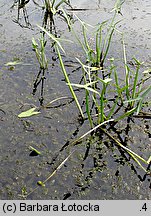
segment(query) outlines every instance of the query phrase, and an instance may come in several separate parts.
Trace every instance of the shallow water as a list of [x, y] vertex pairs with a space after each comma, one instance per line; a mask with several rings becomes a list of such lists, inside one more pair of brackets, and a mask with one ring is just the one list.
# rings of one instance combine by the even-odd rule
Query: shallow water
[[[29, 199], [151, 199], [150, 191], [151, 185], [150, 178], [139, 168], [135, 162], [131, 160], [114, 146], [112, 142], [106, 137], [89, 137], [81, 143], [73, 148], [61, 150], [68, 141], [72, 142], [90, 129], [87, 120], [82, 125], [78, 120], [78, 113], [65, 82], [59, 66], [58, 60], [53, 60], [56, 56], [54, 52], [48, 48], [46, 52], [49, 59], [49, 65], [44, 88], [44, 105], [55, 99], [61, 97], [69, 97], [65, 100], [60, 100], [54, 104], [48, 109], [42, 109], [41, 114], [27, 119], [20, 120], [17, 116], [22, 111], [34, 106], [39, 107], [40, 87], [39, 85], [35, 95], [32, 94], [33, 87], [33, 83], [38, 72], [39, 68], [32, 46], [31, 40], [33, 36], [39, 38], [39, 30], [36, 24], [42, 25], [43, 12], [34, 5], [31, 0], [27, 7], [27, 11], [29, 16], [30, 28], [23, 28], [12, 20], [17, 19], [17, 6], [11, 9], [13, 1], [1, 0], [0, 5], [0, 113], [0, 157], [1, 165], [0, 174], [1, 178], [0, 183], [0, 199], [21, 199], [21, 195], [26, 188], [28, 194], [37, 186], [37, 181], [44, 181], [59, 165], [69, 154], [69, 150], [76, 150], [56, 174], [46, 183], [46, 187], [40, 187], [26, 198]], [[129, 0], [124, 3], [122, 10], [123, 16], [119, 15], [119, 19], [123, 19], [118, 28], [124, 33], [128, 59], [130, 62], [133, 56], [137, 57], [140, 61], [144, 61], [145, 69], [150, 67], [151, 55], [150, 49], [151, 45], [150, 11], [151, 3], [149, 0], [142, 1]], [[130, 130], [127, 136], [125, 133], [126, 121], [119, 123], [118, 127], [124, 129], [120, 135], [123, 140], [127, 138], [129, 147], [147, 159], [150, 154], [151, 139], [150, 120], [135, 119], [130, 124]], [[105, 1], [75, 0], [70, 3], [76, 8], [91, 9], [86, 11], [76, 11], [72, 12], [91, 25], [94, 25], [112, 17], [111, 11], [114, 4], [114, 0], [110, 0], [110, 4]], [[78, 66], [74, 56], [83, 58], [83, 54], [81, 48], [74, 43], [70, 45], [66, 42], [65, 47], [67, 55], [64, 57], [71, 80], [75, 80], [79, 81], [78, 77], [80, 72], [71, 73]], [[120, 67], [122, 49], [121, 46], [121, 37], [117, 33], [110, 48], [109, 57], [116, 57], [117, 65]], [[60, 19], [56, 18], [56, 27], [58, 32], [65, 38], [72, 39], [67, 27], [65, 23]], [[12, 68], [4, 65], [6, 63], [18, 59], [21, 63]], [[41, 155], [35, 156], [31, 156], [30, 145], [40, 151]], [[21, 13], [21, 24], [25, 25], [25, 21]], [[75, 23], [75, 27], [80, 34], [80, 27]], [[83, 97], [82, 92], [77, 92], [78, 97]], [[146, 110], [150, 113], [150, 107]], [[72, 67], [68, 66], [72, 63]]]

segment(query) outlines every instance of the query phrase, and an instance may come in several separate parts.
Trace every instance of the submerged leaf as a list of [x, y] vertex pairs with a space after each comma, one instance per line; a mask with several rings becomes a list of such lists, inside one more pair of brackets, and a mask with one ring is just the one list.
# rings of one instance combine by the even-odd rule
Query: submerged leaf
[[23, 118], [28, 117], [39, 114], [40, 112], [39, 111], [35, 111], [36, 109], [37, 108], [32, 108], [28, 110], [23, 112], [18, 115], [19, 118]]

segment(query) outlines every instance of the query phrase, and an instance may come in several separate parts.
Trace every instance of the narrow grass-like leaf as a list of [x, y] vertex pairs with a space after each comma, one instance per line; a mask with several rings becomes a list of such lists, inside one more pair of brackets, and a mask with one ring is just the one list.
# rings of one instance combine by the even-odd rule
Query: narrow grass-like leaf
[[101, 122], [104, 122], [104, 96], [106, 88], [106, 86], [104, 83], [103, 86], [100, 99], [100, 108], [101, 118]]
[[138, 97], [134, 99], [130, 99], [123, 102], [124, 104], [133, 102], [138, 101], [140, 101], [142, 99], [139, 95]]
[[109, 36], [109, 38], [105, 52], [102, 60], [102, 62], [103, 64], [105, 60], [108, 53], [111, 41], [114, 30], [114, 28], [113, 28]]
[[62, 46], [60, 42], [61, 41], [72, 42], [72, 41], [64, 39], [56, 38], [53, 34], [49, 33], [46, 29], [38, 25], [37, 25], [40, 29], [48, 35], [58, 46], [65, 54], [65, 51]]
[[75, 140], [71, 143], [71, 146], [77, 144], [79, 142], [88, 135], [90, 134], [102, 126], [110, 122], [113, 122], [114, 120], [115, 119], [112, 119], [105, 121], [99, 124], [90, 130], [88, 131], [84, 134]]
[[99, 26], [96, 32], [96, 66], [98, 67], [101, 62], [100, 61], [102, 60], [101, 57], [103, 50], [103, 43], [102, 36], [102, 32], [104, 25], [109, 21], [107, 20], [105, 21], [100, 24], [99, 25]]
[[123, 91], [120, 86], [119, 84], [118, 77], [116, 70], [114, 72], [115, 84], [117, 85], [115, 85], [117, 90], [118, 96], [120, 99], [123, 104], [123, 100], [122, 91]]
[[[50, 34], [47, 30], [42, 27], [38, 25], [38, 27], [44, 31], [55, 43], [55, 47], [59, 58], [61, 68], [64, 75], [66, 81], [69, 87], [69, 89], [74, 99], [79, 110], [82, 117], [84, 118], [84, 115], [81, 107], [78, 100], [76, 95], [70, 83], [70, 81], [67, 74], [63, 61], [61, 55], [59, 48], [65, 53], [65, 52], [60, 42], [59, 42], [61, 39], [56, 38], [54, 35]], [[64, 40], [67, 41], [69, 40]]]
[[45, 105], [44, 104], [44, 108], [49, 108], [50, 105], [55, 102], [59, 100], [63, 100], [68, 98], [70, 97], [64, 96], [62, 97], [60, 97], [55, 99], [51, 101]]
[[94, 28], [94, 27], [88, 24], [83, 21], [77, 16], [75, 14], [75, 16], [81, 24], [82, 28], [82, 30], [84, 42], [82, 42], [80, 38], [79, 38], [77, 34], [72, 27], [72, 31], [76, 38], [78, 42], [81, 46], [85, 53], [88, 59], [86, 60], [90, 61], [95, 62], [95, 60], [92, 56], [93, 51], [89, 45], [89, 44], [86, 33], [87, 29], [87, 25], [88, 26], [92, 28]]
[[102, 79], [98, 77], [97, 78], [98, 80], [102, 82], [102, 83], [106, 85], [107, 84], [113, 80], [110, 78]]
[[143, 99], [139, 100], [139, 102], [137, 106], [136, 116], [137, 115], [138, 115], [142, 108], [142, 100]]
[[86, 111], [88, 118], [91, 128], [93, 127], [93, 122], [91, 116], [89, 102], [89, 91], [88, 90], [84, 90], [86, 91]]
[[151, 86], [150, 86], [145, 90], [143, 92], [139, 97], [141, 98], [138, 104], [137, 109], [137, 115], [139, 113], [142, 107], [142, 102], [147, 95], [148, 95], [151, 90]]
[[80, 59], [76, 58], [76, 59], [81, 65], [83, 69], [87, 72], [85, 69], [90, 69], [91, 72], [101, 70], [102, 68], [103, 67], [98, 67], [86, 65], [81, 62]]
[[143, 163], [148, 164], [148, 161], [147, 161], [143, 158], [128, 148], [123, 145], [116, 139], [110, 134], [105, 130], [102, 128], [100, 129], [106, 134], [113, 140], [115, 141], [115, 143], [126, 151], [131, 155], [133, 155], [133, 158], [134, 156], [137, 160], [137, 158], [143, 162]]
[[[134, 79], [132, 93], [132, 98], [133, 100], [136, 96], [136, 90], [138, 79], [138, 75], [140, 67], [140, 63], [135, 59], [134, 58], [135, 62], [136, 60], [137, 66]], [[133, 103], [132, 102], [131, 106], [135, 105]]]
[[123, 50], [124, 63], [125, 69], [125, 80], [126, 86], [125, 84], [126, 88], [126, 95], [128, 101], [130, 99], [129, 84], [129, 75], [130, 69], [127, 64], [126, 50], [126, 46], [124, 40], [124, 36], [122, 35]]
[[143, 100], [147, 95], [148, 95], [151, 90], [151, 86], [147, 87], [149, 88], [146, 88], [140, 96]]
[[53, 177], [57, 172], [57, 171], [61, 169], [61, 168], [69, 158], [74, 152], [75, 150], [71, 152], [60, 164], [44, 181], [41, 181], [41, 180], [37, 182], [38, 186], [36, 187], [30, 192], [25, 196], [26, 198], [34, 192], [39, 188], [39, 186], [45, 187], [45, 183]]
[[55, 7], [56, 10], [58, 10], [59, 6], [62, 4], [68, 2], [66, 0], [62, 0], [59, 2], [58, 3]]
[[43, 36], [41, 33], [40, 43], [40, 47], [39, 47], [37, 42], [36, 42], [34, 38], [32, 38], [32, 45], [34, 50], [36, 54], [37, 59], [39, 63], [41, 69], [46, 69], [48, 68], [48, 64], [47, 59], [45, 53], [45, 41]]
[[69, 158], [70, 156], [71, 158], [71, 156], [74, 152], [75, 150], [71, 152], [60, 164], [53, 172], [52, 174], [47, 177], [49, 178], [46, 178], [43, 182], [44, 184], [51, 178], [55, 175], [57, 171], [61, 169], [61, 168]]
[[99, 33], [99, 30], [96, 34], [96, 65], [99, 65], [100, 61], [101, 51], [101, 46], [100, 48], [101, 44], [101, 40], [102, 40], [101, 34], [101, 30]]
[[116, 0], [114, 7], [112, 11], [114, 11], [118, 14], [121, 13], [121, 7], [124, 2], [125, 2], [125, 0], [121, 1], [123, 0]]
[[132, 154], [131, 151], [128, 151], [129, 154], [138, 165], [146, 172], [148, 171], [145, 169], [137, 158], [135, 154], [134, 156], [133, 152]]
[[65, 12], [63, 8], [62, 8], [59, 10], [63, 12], [63, 15], [67, 23], [69, 30], [72, 30], [71, 18], [70, 20], [69, 17], [67, 13]]
[[124, 119], [124, 118], [129, 116], [136, 111], [137, 107], [135, 107], [133, 108], [122, 115], [120, 116], [116, 119], [114, 120], [117, 121]]
[[[101, 94], [97, 91], [90, 87], [89, 88], [89, 84], [87, 85], [77, 84], [71, 83], [71, 85], [76, 87], [85, 89], [96, 94], [100, 95]], [[95, 83], [97, 82], [93, 82], [90, 84]]]
[[150, 156], [147, 161], [148, 165], [149, 164], [151, 163], [151, 156]]
[[63, 62], [59, 49], [57, 43], [55, 47], [56, 47], [56, 48], [60, 63], [61, 68], [64, 75], [66, 81], [69, 87], [69, 89], [71, 93], [71, 94], [73, 97], [79, 110], [82, 117], [84, 118], [84, 115], [81, 107], [78, 100], [76, 95], [73, 89], [68, 76]]
[[107, 119], [111, 119], [110, 118], [114, 113], [116, 107], [119, 99], [119, 97], [117, 97], [116, 100], [115, 100], [113, 105], [107, 117]]

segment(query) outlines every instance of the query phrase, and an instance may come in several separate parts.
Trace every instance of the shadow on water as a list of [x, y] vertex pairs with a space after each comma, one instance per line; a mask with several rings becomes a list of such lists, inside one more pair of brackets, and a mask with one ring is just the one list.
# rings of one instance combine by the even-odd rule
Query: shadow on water
[[[17, 18], [12, 28], [16, 28], [16, 22], [22, 29], [22, 34], [27, 33], [26, 39], [30, 40], [26, 45], [23, 44], [15, 50], [19, 55], [23, 48], [26, 49], [26, 55], [21, 57], [29, 61], [30, 65], [24, 64], [16, 65], [12, 71], [4, 67], [0, 68], [5, 74], [0, 75], [3, 90], [0, 103], [0, 127], [2, 134], [0, 138], [1, 143], [1, 165], [2, 169], [1, 173], [0, 192], [1, 199], [70, 199], [150, 199], [149, 189], [151, 189], [150, 174], [145, 174], [136, 164], [107, 134], [98, 129], [81, 140], [76, 142], [78, 138], [89, 130], [89, 126], [88, 119], [82, 120], [77, 114], [74, 102], [69, 93], [62, 75], [58, 73], [59, 69], [59, 61], [53, 45], [49, 46], [46, 42], [44, 32], [41, 32], [41, 39], [32, 41], [32, 48], [27, 48], [27, 45], [31, 44], [31, 34], [25, 29], [31, 30], [35, 38], [39, 32], [30, 20], [31, 15], [34, 10], [43, 14], [40, 20], [42, 26], [59, 38], [61, 34], [66, 36], [70, 30], [66, 19], [59, 5], [55, 5], [53, 9], [57, 11], [57, 18], [49, 5], [50, 1], [45, 1], [45, 5], [39, 4], [39, 1], [33, 0], [15, 0], [11, 9]], [[137, 150], [138, 154], [143, 154], [147, 157], [150, 150], [150, 115], [143, 115], [138, 117], [138, 116], [129, 117], [121, 122], [115, 123], [111, 122], [103, 128], [125, 146], [131, 146], [132, 150]], [[73, 14], [78, 13], [83, 18], [93, 20], [100, 17], [100, 9], [104, 20], [105, 18], [107, 9], [105, 1], [103, 1], [104, 9], [100, 5], [100, 1], [95, 1], [96, 10], [90, 10], [92, 2], [88, 1], [87, 7], [85, 7], [85, 1], [81, 1], [79, 5], [75, 6], [76, 2], [66, 1], [68, 3], [64, 5], [67, 10], [68, 18], [73, 19]], [[69, 58], [61, 54], [66, 65], [68, 74], [73, 79], [80, 83], [82, 82], [80, 74], [81, 67], [73, 57]], [[17, 114], [23, 110], [35, 106], [39, 108], [41, 115], [21, 120], [17, 118]], [[81, 50], [74, 46], [73, 50], [69, 50], [69, 56], [74, 56], [75, 51], [80, 54]], [[2, 56], [2, 63], [7, 62], [8, 54], [3, 49]], [[77, 89], [76, 93], [82, 98], [84, 97], [81, 90]], [[35, 59], [35, 53], [44, 57]], [[112, 97], [110, 106], [112, 107], [115, 101]], [[116, 114], [122, 109], [120, 103]], [[6, 39], [5, 43], [6, 49], [9, 44]], [[45, 186], [41, 184], [37, 185], [38, 182], [44, 182]], [[150, 171], [150, 163], [146, 169]], [[66, 30], [60, 30], [63, 25]], [[36, 94], [39, 89], [40, 96]], [[115, 49], [111, 47], [114, 54]], [[36, 24], [37, 20], [32, 19]], [[69, 157], [70, 152], [74, 152]], [[147, 109], [149, 114], [150, 108]]]

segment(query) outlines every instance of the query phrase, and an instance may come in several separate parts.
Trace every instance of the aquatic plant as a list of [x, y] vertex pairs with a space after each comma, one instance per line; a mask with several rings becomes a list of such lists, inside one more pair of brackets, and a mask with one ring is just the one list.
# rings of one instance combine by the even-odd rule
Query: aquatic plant
[[[116, 21], [116, 17], [120, 12], [120, 8], [124, 1], [116, 1], [114, 9], [115, 12], [112, 19], [108, 26], [107, 25], [108, 21], [104, 21], [104, 22], [96, 26], [97, 29], [84, 22], [77, 17], [78, 20], [81, 24], [83, 36], [83, 41], [80, 39], [71, 24], [71, 31], [75, 36], [78, 42], [81, 46], [86, 56], [85, 63], [78, 59], [76, 60], [80, 63], [83, 73], [82, 72], [84, 84], [72, 84], [70, 85], [85, 89], [85, 97], [86, 111], [91, 127], [93, 124], [91, 113], [92, 113], [91, 104], [94, 108], [98, 117], [97, 123], [101, 123], [105, 120], [107, 120], [117, 112], [116, 110], [124, 107], [125, 104], [128, 103], [128, 105], [125, 109], [124, 113], [114, 120], [117, 121], [131, 115], [135, 112], [138, 114], [141, 111], [142, 103], [145, 98], [149, 93], [151, 89], [150, 86], [144, 89], [143, 85], [139, 85], [139, 89], [137, 84], [144, 83], [144, 77], [140, 81], [138, 78], [139, 72], [142, 64], [137, 58], [133, 57], [135, 67], [135, 71], [132, 71], [128, 65], [126, 55], [126, 50], [123, 33], [119, 32], [116, 28], [117, 24], [121, 21]], [[123, 53], [125, 72], [124, 76], [122, 76], [126, 78], [122, 81], [122, 85], [119, 83], [118, 72], [116, 69], [116, 65], [114, 65], [114, 58], [107, 59], [107, 57], [112, 39], [113, 35], [115, 31], [121, 34], [123, 47]], [[88, 32], [87, 26], [91, 28], [90, 32], [94, 31], [94, 37], [95, 45], [92, 46], [87, 36]], [[109, 91], [114, 93], [114, 98], [111, 100], [114, 101], [113, 107], [110, 103], [110, 95]], [[106, 28], [106, 35], [104, 36], [102, 32]], [[108, 60], [111, 63], [108, 67]], [[126, 83], [124, 85], [123, 81]], [[95, 50], [92, 48], [95, 47]]]
[[[65, 163], [71, 156], [74, 152], [75, 150], [71, 152], [56, 168], [45, 180], [41, 181], [42, 180], [37, 181], [37, 185], [39, 185], [36, 187], [28, 193], [26, 192], [27, 193], [22, 193], [21, 197], [26, 198], [28, 197], [39, 188], [39, 186], [44, 187], [45, 187], [46, 181], [47, 183], [49, 179], [50, 180], [62, 167]], [[38, 153], [37, 150], [32, 147], [32, 151], [33, 150], [37, 152], [37, 154], [40, 154], [39, 150]]]
[[[42, 0], [40, 2], [36, 0], [32, 0], [32, 1], [37, 8], [41, 8], [44, 13], [42, 25], [45, 28], [49, 29], [49, 30], [52, 34], [53, 30], [57, 36], [54, 18], [57, 15], [62, 18], [66, 23], [66, 17], [64, 17], [61, 7], [66, 5], [67, 6], [71, 8], [73, 8], [72, 7], [69, 0], [62, 0], [58, 1], [54, 0], [46, 0], [42, 1]], [[12, 10], [16, 5], [17, 7], [17, 19], [12, 20], [21, 26], [21, 27], [26, 28], [33, 28], [32, 24], [30, 22], [27, 6], [30, 1], [31, 0], [14, 0], [14, 2], [11, 8]], [[69, 14], [67, 14], [68, 18], [71, 18], [72, 20], [72, 16]], [[22, 17], [25, 20], [23, 21], [22, 22]], [[30, 4], [29, 7], [30, 9]]]
[[38, 110], [37, 112], [35, 107], [33, 108], [32, 108], [26, 111], [22, 112], [18, 115], [19, 118], [23, 118], [30, 117], [34, 115], [36, 115], [40, 113]]
[[[61, 69], [64, 75], [66, 82], [80, 112], [80, 114], [83, 120], [88, 119], [92, 130], [99, 125], [100, 133], [104, 133], [111, 139], [121, 148], [129, 154], [139, 165], [145, 172], [147, 170], [141, 165], [140, 161], [146, 164], [150, 164], [150, 161], [144, 159], [114, 138], [102, 125], [104, 126], [104, 122], [108, 122], [111, 126], [110, 129], [118, 122], [128, 117], [130, 117], [134, 114], [138, 115], [141, 110], [145, 98], [149, 93], [151, 89], [150, 86], [144, 89], [139, 83], [143, 83], [143, 78], [139, 81], [139, 73], [141, 66], [140, 61], [133, 57], [135, 64], [135, 71], [132, 71], [128, 65], [126, 55], [126, 49], [123, 34], [117, 30], [117, 26], [120, 21], [116, 21], [116, 17], [120, 12], [121, 5], [120, 1], [116, 1], [113, 17], [110, 22], [106, 21], [94, 27], [87, 24], [76, 16], [77, 19], [81, 24], [83, 36], [83, 40], [80, 39], [74, 29], [73, 25], [67, 17], [68, 24], [70, 27], [71, 31], [81, 46], [85, 54], [85, 62], [83, 62], [78, 58], [76, 58], [81, 66], [81, 72], [82, 70], [81, 79], [84, 83], [71, 83], [66, 70], [62, 59], [61, 52], [65, 52], [60, 43], [62, 39], [56, 37], [44, 28], [40, 27], [42, 31], [46, 33], [54, 44], [60, 63]], [[118, 32], [121, 36], [122, 40], [124, 65], [125, 70], [122, 82], [121, 81], [113, 58], [108, 59], [108, 54], [114, 32]], [[85, 90], [85, 111], [83, 111], [79, 101], [74, 91], [74, 87]], [[87, 36], [88, 26], [93, 29], [94, 35], [95, 46], [92, 47]], [[106, 34], [104, 37], [103, 33], [104, 27], [106, 30]], [[63, 9], [64, 17], [66, 14]], [[112, 99], [110, 94], [112, 91]], [[111, 117], [112, 121], [110, 123]]]
[[[144, 116], [140, 114], [144, 105], [143, 101], [149, 94], [151, 90], [151, 85], [144, 88], [143, 83], [146, 81], [144, 77], [139, 78], [140, 70], [143, 63], [134, 57], [133, 56], [134, 65], [133, 69], [130, 68], [126, 56], [126, 48], [124, 40], [124, 35], [117, 30], [117, 26], [120, 21], [115, 20], [116, 16], [122, 12], [120, 10], [121, 6], [120, 1], [117, 1], [114, 10], [114, 14], [113, 18], [95, 26], [92, 26], [82, 21], [77, 15], [76, 18], [81, 25], [83, 40], [81, 40], [77, 33], [74, 31], [74, 27], [65, 11], [61, 9], [69, 27], [72, 33], [75, 37], [82, 48], [84, 53], [83, 59], [76, 58], [77, 62], [80, 65], [81, 75], [79, 83], [71, 83], [61, 54], [66, 54], [62, 44], [65, 40], [61, 38], [57, 38], [53, 33], [47, 30], [45, 25], [42, 27], [39, 26], [42, 32], [39, 40], [40, 44], [33, 38], [32, 43], [39, 65], [39, 72], [34, 84], [34, 93], [40, 82], [44, 83], [45, 70], [49, 67], [45, 53], [46, 39], [46, 35], [49, 37], [58, 56], [61, 70], [65, 78], [66, 83], [74, 100], [80, 114], [80, 117], [83, 121], [88, 119], [91, 129], [67, 145], [71, 151], [71, 147], [77, 146], [84, 138], [93, 134], [94, 136], [99, 134], [100, 137], [104, 134], [121, 150], [128, 155], [148, 174], [149, 172], [149, 168], [145, 168], [143, 164], [149, 166], [151, 162], [151, 156], [145, 159], [127, 146], [127, 143], [117, 138], [117, 135], [114, 130], [114, 126], [119, 122], [134, 117]], [[122, 74], [123, 79], [121, 81], [119, 72], [115, 62], [114, 57], [108, 58], [110, 46], [115, 32], [118, 32], [121, 36], [123, 52], [123, 63]], [[40, 187], [45, 187], [47, 182], [56, 174], [75, 151], [74, 149], [46, 178], [37, 181], [37, 187], [36, 187], [28, 193], [25, 187], [22, 190], [22, 195], [25, 199]], [[19, 118], [29, 117], [40, 113], [33, 108], [18, 115]], [[54, 6], [55, 1], [52, 2], [48, 1], [46, 6], [53, 15], [57, 13], [56, 11], [60, 5]], [[83, 89], [85, 93], [85, 97], [84, 101], [80, 101], [76, 94], [74, 89], [75, 87], [79, 89]], [[88, 29], [89, 27], [93, 30], [94, 44], [90, 43], [88, 35], [89, 33]], [[30, 150], [38, 156], [42, 153], [30, 145]], [[60, 97], [62, 98], [55, 99], [48, 104], [42, 107], [46, 108], [52, 103], [65, 97]], [[42, 89], [41, 98], [43, 98], [43, 91]], [[85, 103], [85, 107], [80, 105]], [[103, 142], [99, 140], [101, 146]], [[61, 5], [64, 1], [60, 1]], [[65, 148], [64, 146], [60, 151]]]
[[58, 2], [55, 0], [45, 0], [45, 4], [46, 10], [48, 10], [49, 13], [56, 14], [57, 13], [59, 8], [62, 4], [67, 4], [65, 5], [71, 6], [70, 3], [70, 1], [68, 0], [61, 0]]
[[51, 34], [45, 29], [44, 28], [39, 26], [43, 32], [45, 32], [50, 38], [53, 42], [54, 43], [55, 41], [55, 47], [59, 58], [60, 64], [60, 66], [64, 75], [66, 81], [69, 87], [69, 89], [73, 98], [74, 99], [79, 110], [82, 117], [83, 119], [84, 117], [83, 112], [78, 100], [76, 95], [72, 87], [68, 76], [64, 65], [60, 51], [61, 49], [64, 53], [65, 52], [63, 48], [60, 43], [61, 39], [57, 38]]
[[[51, 33], [53, 32], [53, 27], [55, 31], [55, 35], [57, 35], [55, 28], [55, 24], [54, 17], [55, 15], [59, 15], [60, 17], [64, 18], [64, 19], [66, 23], [66, 18], [64, 16], [62, 12], [62, 9], [60, 8], [63, 4], [68, 6], [71, 7], [70, 1], [68, 0], [60, 0], [59, 2], [55, 0], [45, 0], [44, 3], [44, 7], [45, 11], [43, 21], [43, 25], [41, 25], [45, 28], [48, 28]], [[69, 16], [71, 19], [71, 16], [67, 15], [69, 19]], [[49, 25], [49, 29], [48, 27]]]
[[39, 100], [40, 100], [40, 103], [42, 106], [43, 102], [43, 98], [44, 100], [43, 95], [44, 86], [45, 74], [46, 69], [47, 71], [48, 66], [48, 62], [46, 57], [45, 50], [46, 41], [42, 33], [41, 36], [41, 37], [39, 41], [40, 41], [40, 47], [39, 45], [35, 40], [33, 37], [32, 42], [33, 49], [35, 52], [39, 65], [39, 71], [36, 78], [34, 82], [33, 93], [34, 95], [37, 90], [38, 85], [41, 83], [41, 96]]

